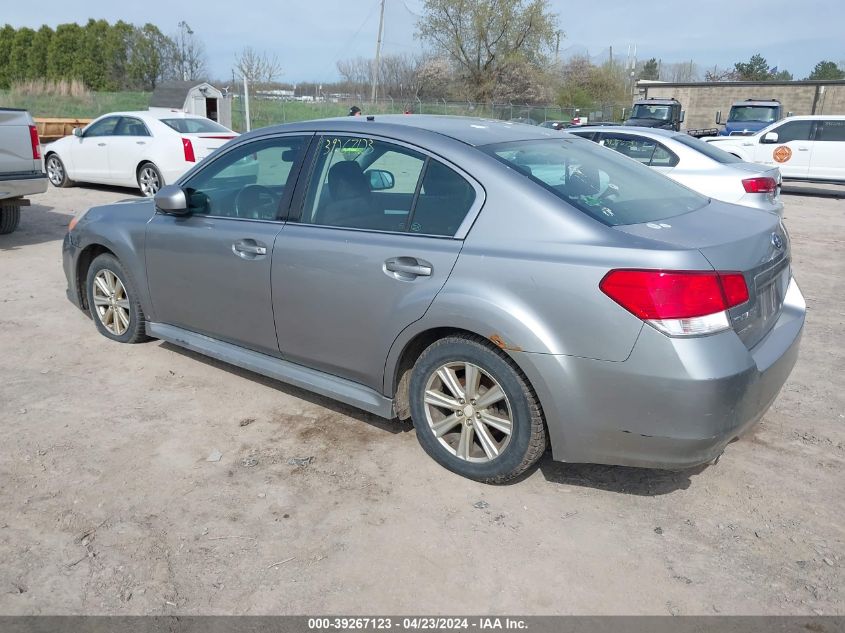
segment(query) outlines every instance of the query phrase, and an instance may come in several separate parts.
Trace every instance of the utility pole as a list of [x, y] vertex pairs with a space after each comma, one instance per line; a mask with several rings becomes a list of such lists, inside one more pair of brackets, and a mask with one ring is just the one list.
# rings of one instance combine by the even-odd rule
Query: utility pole
[[380, 7], [380, 17], [377, 38], [377, 42], [376, 53], [373, 66], [373, 74], [371, 96], [371, 101], [373, 104], [376, 102], [378, 85], [378, 78], [380, 66], [380, 61], [382, 41], [384, 21], [384, 14], [385, 0], [381, 0]]
[[250, 118], [249, 103], [248, 82], [247, 78], [244, 74], [243, 78], [244, 94], [245, 126], [248, 133], [251, 129], [251, 123]]

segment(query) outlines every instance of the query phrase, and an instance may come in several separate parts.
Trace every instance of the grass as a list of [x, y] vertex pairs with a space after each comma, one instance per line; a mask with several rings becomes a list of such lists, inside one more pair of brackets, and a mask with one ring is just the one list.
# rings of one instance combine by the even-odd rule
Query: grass
[[25, 108], [35, 117], [66, 118], [93, 118], [109, 112], [133, 110], [144, 110], [148, 108], [151, 94], [142, 92], [98, 93], [94, 92], [85, 94], [63, 96], [55, 93], [35, 94], [25, 94], [20, 91], [0, 90], [0, 107]]

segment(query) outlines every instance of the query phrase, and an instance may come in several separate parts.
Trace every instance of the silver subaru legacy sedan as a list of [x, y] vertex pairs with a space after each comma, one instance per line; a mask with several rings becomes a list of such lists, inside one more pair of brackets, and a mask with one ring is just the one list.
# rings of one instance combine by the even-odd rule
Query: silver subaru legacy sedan
[[515, 478], [535, 464], [550, 445], [554, 460], [680, 469], [710, 462], [766, 412], [795, 365], [806, 307], [792, 274], [789, 237], [776, 214], [710, 200], [605, 147], [559, 131], [481, 119], [411, 115], [362, 117], [307, 122], [261, 129], [233, 140], [150, 200], [132, 200], [90, 209], [72, 221], [62, 247], [69, 299], [90, 314], [101, 335], [126, 344], [157, 338], [330, 397], [387, 418], [412, 419], [422, 449], [443, 466], [471, 479], [499, 483]]

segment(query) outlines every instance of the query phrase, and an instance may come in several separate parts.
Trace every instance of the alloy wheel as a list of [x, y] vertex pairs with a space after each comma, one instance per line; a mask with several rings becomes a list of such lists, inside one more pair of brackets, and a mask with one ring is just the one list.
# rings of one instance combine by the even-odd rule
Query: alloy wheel
[[102, 325], [111, 333], [116, 336], [122, 336], [130, 326], [130, 305], [124, 284], [112, 270], [102, 269], [94, 276], [93, 299], [98, 317]]
[[55, 156], [51, 156], [48, 160], [46, 165], [48, 178], [53, 185], [57, 187], [61, 186], [65, 177], [63, 165], [59, 159]]
[[161, 185], [159, 175], [157, 171], [154, 167], [147, 165], [140, 170], [138, 181], [141, 192], [144, 196], [151, 197], [157, 193]]
[[510, 404], [499, 382], [479, 366], [468, 362], [451, 362], [443, 365], [430, 375], [426, 385], [424, 399], [426, 420], [435, 437], [444, 448], [460, 459], [477, 463], [489, 462], [500, 456], [510, 442], [513, 430], [513, 418]]

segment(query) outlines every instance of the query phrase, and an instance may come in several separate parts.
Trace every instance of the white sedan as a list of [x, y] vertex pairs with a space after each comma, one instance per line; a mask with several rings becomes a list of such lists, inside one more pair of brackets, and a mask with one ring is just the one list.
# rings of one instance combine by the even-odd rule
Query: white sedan
[[191, 167], [215, 150], [237, 136], [235, 132], [207, 118], [167, 110], [111, 113], [97, 118], [84, 128], [76, 128], [71, 136], [65, 137], [47, 145], [44, 150], [47, 174], [50, 181], [55, 187], [67, 187], [77, 181], [139, 188], [144, 196], [153, 196], [163, 185], [173, 183]]
[[570, 128], [566, 132], [587, 138], [649, 166], [670, 178], [706, 196], [726, 202], [757, 208], [782, 215], [783, 204], [780, 198], [781, 175], [777, 167], [745, 162], [738, 158], [686, 133], [660, 129], [623, 126]]

